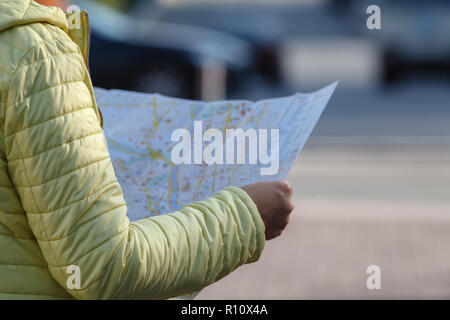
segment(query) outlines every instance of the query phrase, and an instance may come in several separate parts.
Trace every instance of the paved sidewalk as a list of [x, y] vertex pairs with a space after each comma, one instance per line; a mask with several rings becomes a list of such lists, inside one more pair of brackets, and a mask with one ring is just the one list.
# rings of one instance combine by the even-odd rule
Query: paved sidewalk
[[[282, 237], [267, 243], [263, 256], [257, 263], [241, 267], [232, 274], [202, 291], [198, 299], [306, 299], [329, 298], [335, 299], [356, 298], [450, 298], [450, 141], [445, 138], [389, 138], [365, 140], [340, 138], [330, 139], [313, 137], [288, 177], [295, 187], [296, 209], [292, 216], [291, 222]], [[381, 267], [381, 290], [368, 290], [366, 286], [366, 267], [373, 264]]]

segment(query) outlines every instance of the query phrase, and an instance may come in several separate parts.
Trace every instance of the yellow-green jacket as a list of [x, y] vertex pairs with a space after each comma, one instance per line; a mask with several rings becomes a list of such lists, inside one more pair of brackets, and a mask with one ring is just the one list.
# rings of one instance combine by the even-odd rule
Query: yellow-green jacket
[[81, 29], [69, 30], [65, 14], [59, 9], [42, 6], [28, 0], [1, 0], [0, 5], [0, 298], [7, 299], [97, 298], [158, 299], [185, 294], [199, 289], [227, 275], [237, 267], [258, 260], [264, 246], [264, 226], [254, 203], [242, 189], [231, 187], [204, 201], [193, 204], [173, 213], [130, 223], [126, 215], [127, 207], [110, 159], [101, 125], [101, 117], [96, 104], [86, 63], [88, 43], [87, 15], [82, 14]]

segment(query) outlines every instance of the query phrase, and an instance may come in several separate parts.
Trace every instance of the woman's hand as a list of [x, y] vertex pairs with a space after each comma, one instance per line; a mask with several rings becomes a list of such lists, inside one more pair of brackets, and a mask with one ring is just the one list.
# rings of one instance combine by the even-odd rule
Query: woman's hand
[[266, 240], [270, 240], [280, 235], [288, 223], [290, 214], [294, 208], [294, 204], [292, 198], [292, 187], [288, 181], [269, 181], [267, 182], [261, 182], [248, 185], [241, 187], [252, 199], [257, 207], [265, 225], [265, 232]]

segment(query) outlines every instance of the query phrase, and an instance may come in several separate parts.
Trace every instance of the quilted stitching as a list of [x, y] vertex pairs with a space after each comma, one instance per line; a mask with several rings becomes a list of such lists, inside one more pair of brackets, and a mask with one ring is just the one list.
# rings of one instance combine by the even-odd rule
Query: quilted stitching
[[[227, 188], [211, 198], [186, 207], [177, 212], [130, 223], [126, 215], [127, 207], [110, 159], [97, 108], [88, 71], [80, 49], [67, 34], [67, 22], [61, 10], [41, 6], [30, 0], [1, 0], [0, 5], [0, 265], [0, 299], [17, 298], [46, 299], [81, 298], [87, 299], [126, 298], [162, 299], [195, 291], [219, 279], [234, 270], [237, 266], [257, 260], [264, 247], [264, 226], [255, 205], [245, 192], [237, 188]], [[71, 289], [66, 287], [67, 276], [66, 267], [73, 264], [79, 266], [81, 271], [81, 288]]]

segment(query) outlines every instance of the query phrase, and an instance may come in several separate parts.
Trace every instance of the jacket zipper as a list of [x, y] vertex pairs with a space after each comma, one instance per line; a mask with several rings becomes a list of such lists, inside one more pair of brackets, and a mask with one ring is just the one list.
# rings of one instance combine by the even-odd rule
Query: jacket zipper
[[[89, 75], [91, 75], [89, 63], [90, 47], [90, 27], [88, 15], [87, 11], [82, 11], [82, 18], [83, 16], [85, 30], [84, 31], [84, 50], [85, 64], [86, 64]], [[96, 107], [98, 111], [100, 118], [100, 124], [103, 129], [103, 117], [99, 107], [98, 106], [96, 102]], [[91, 86], [92, 84], [92, 79], [91, 81]]]
[[85, 58], [85, 62], [87, 66], [90, 75], [89, 63], [90, 45], [90, 27], [88, 15], [87, 11], [83, 11], [82, 13], [85, 24], [84, 40], [85, 46], [85, 53], [84, 51]]

